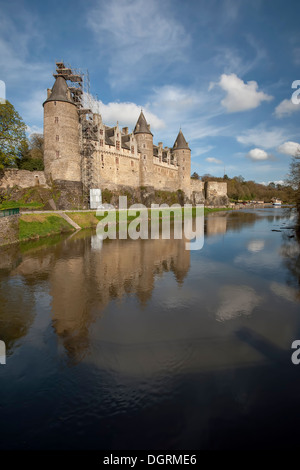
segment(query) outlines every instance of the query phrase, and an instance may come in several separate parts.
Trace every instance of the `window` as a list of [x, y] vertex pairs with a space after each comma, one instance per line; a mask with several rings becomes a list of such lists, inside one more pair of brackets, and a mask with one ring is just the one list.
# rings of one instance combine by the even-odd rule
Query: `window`
[[56, 158], [59, 158], [59, 151], [56, 151]]
[[56, 106], [56, 101], [54, 101], [54, 105]]
[[103, 129], [100, 129], [100, 135], [103, 135]]
[[143, 155], [143, 159], [146, 160], [146, 155]]
[[59, 135], [56, 135], [56, 141], [59, 141]]
[[100, 146], [103, 146], [103, 139], [100, 139]]
[[143, 148], [146, 148], [146, 146], [147, 145], [143, 144]]
[[120, 150], [120, 143], [118, 140], [116, 143], [116, 149], [119, 150]]
[[134, 165], [134, 162], [132, 160], [131, 162], [131, 167], [135, 166]]
[[185, 170], [185, 167], [183, 165], [183, 170]]
[[103, 154], [101, 154], [101, 160], [103, 163], [104, 159]]
[[131, 146], [131, 153], [134, 154], [134, 146]]
[[58, 123], [58, 117], [55, 117], [55, 123]]
[[116, 157], [116, 162], [117, 166], [119, 163], [119, 159], [120, 158]]

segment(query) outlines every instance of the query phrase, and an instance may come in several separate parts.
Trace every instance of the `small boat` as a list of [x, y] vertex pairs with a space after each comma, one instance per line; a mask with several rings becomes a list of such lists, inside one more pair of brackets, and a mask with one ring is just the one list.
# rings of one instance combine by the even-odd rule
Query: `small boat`
[[274, 199], [273, 202], [273, 206], [281, 206], [282, 202], [280, 199]]

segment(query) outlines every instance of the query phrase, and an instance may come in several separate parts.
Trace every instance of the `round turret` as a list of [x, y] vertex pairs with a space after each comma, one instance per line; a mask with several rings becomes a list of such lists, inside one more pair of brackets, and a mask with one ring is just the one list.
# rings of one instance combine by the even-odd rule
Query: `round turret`
[[77, 108], [73, 101], [70, 91], [64, 78], [58, 75], [51, 91], [48, 91], [48, 99], [43, 103], [44, 109], [44, 159], [45, 173], [48, 180], [59, 181], [68, 181], [81, 182], [81, 158], [79, 144], [79, 121]]
[[191, 164], [191, 151], [185, 139], [181, 130], [180, 129], [172, 150], [174, 156], [177, 160], [178, 168], [178, 179], [179, 189], [183, 190], [188, 197], [190, 197], [190, 193], [191, 191], [190, 186]]
[[150, 126], [148, 125], [144, 115], [142, 110], [134, 130], [134, 134], [138, 145], [138, 149], [140, 153], [140, 186], [154, 186], [154, 178], [153, 155], [153, 136], [150, 130]]

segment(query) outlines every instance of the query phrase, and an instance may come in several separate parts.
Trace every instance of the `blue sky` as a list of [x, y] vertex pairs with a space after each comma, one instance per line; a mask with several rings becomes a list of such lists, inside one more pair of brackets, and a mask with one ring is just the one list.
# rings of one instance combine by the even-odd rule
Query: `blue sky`
[[17, 0], [6, 1], [0, 0], [0, 79], [6, 82], [6, 98], [13, 103], [29, 127], [29, 132], [41, 131], [43, 120], [42, 103], [46, 96], [46, 89], [52, 86], [55, 61], [61, 59], [77, 68], [88, 69], [91, 86], [90, 91], [100, 102], [100, 111], [106, 124], [115, 125], [117, 120], [132, 129], [142, 107], [154, 135], [154, 143], [161, 141], [167, 146], [173, 146], [180, 125], [192, 151], [192, 170], [201, 174], [209, 173], [223, 177], [224, 169], [229, 176], [241, 175], [259, 182], [283, 181], [288, 171], [291, 158], [299, 144], [300, 104], [291, 103], [293, 81], [300, 80], [300, 2], [292, 0], [114, 0], [59, 1]]

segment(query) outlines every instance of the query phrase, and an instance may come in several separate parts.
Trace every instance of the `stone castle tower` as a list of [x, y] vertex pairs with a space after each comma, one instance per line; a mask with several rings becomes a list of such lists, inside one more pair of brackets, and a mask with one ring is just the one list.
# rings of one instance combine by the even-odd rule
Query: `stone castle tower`
[[59, 181], [69, 181], [81, 183], [81, 158], [80, 149], [79, 120], [77, 108], [74, 102], [66, 81], [62, 76], [57, 77], [52, 90], [48, 90], [48, 96], [44, 104], [44, 159], [45, 173], [48, 180]]
[[133, 133], [136, 139], [138, 148], [141, 152], [140, 165], [140, 186], [153, 186], [154, 182], [153, 154], [153, 135], [150, 130], [150, 125], [148, 125], [144, 115], [142, 111], [141, 112], [136, 125]]
[[180, 130], [177, 137], [173, 147], [173, 153], [177, 161], [178, 167], [178, 178], [180, 185], [180, 189], [190, 194], [190, 186], [191, 164], [191, 151], [187, 143], [180, 128]]

